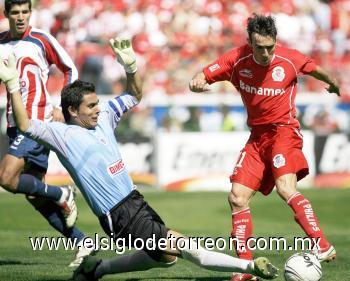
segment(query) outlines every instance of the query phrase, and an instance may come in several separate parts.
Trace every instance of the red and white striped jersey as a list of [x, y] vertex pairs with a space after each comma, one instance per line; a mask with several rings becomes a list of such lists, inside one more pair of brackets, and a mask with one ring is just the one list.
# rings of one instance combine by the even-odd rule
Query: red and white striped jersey
[[[9, 31], [0, 33], [0, 58], [6, 60], [11, 52], [15, 54], [17, 64], [17, 68], [20, 74], [20, 79], [22, 99], [30, 119], [46, 120], [53, 108], [50, 96], [47, 90], [47, 85], [49, 73], [49, 68], [53, 63], [64, 73], [64, 85], [72, 82], [78, 78], [78, 72], [73, 62], [69, 56], [53, 36], [46, 32], [29, 26], [21, 39], [12, 39]], [[7, 93], [7, 119], [9, 127], [16, 126], [13, 117], [9, 93]]]

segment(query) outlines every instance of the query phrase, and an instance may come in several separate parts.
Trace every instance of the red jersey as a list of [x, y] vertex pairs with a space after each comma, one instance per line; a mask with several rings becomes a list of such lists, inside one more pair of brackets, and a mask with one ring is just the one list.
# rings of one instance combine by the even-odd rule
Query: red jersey
[[308, 74], [316, 69], [316, 65], [314, 61], [295, 50], [279, 46], [276, 46], [274, 57], [269, 65], [263, 66], [257, 63], [254, 58], [252, 49], [249, 45], [245, 45], [234, 49], [221, 56], [215, 61], [207, 66], [203, 70], [206, 80], [210, 84], [220, 81], [230, 81], [240, 93], [244, 104], [247, 110], [248, 118], [247, 123], [249, 127], [260, 125], [272, 124], [291, 125], [295, 127], [299, 127], [299, 123], [296, 117], [295, 99], [297, 88], [297, 74]]

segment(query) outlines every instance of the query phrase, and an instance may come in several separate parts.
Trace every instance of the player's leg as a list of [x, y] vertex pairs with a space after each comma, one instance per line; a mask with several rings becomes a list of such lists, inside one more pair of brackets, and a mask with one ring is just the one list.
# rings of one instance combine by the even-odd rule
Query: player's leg
[[275, 181], [277, 191], [279, 195], [292, 209], [294, 213], [295, 220], [309, 237], [318, 240], [319, 250], [318, 257], [320, 261], [329, 261], [334, 259], [336, 254], [332, 245], [328, 242], [323, 233], [317, 219], [309, 200], [304, 197], [301, 193], [297, 191], [297, 181], [308, 175], [308, 165], [305, 157], [302, 151], [302, 136], [297, 130], [285, 127], [278, 127], [276, 135], [274, 139], [274, 144], [271, 151], [271, 168]]
[[206, 250], [196, 243], [183, 235], [169, 229], [167, 236], [167, 248], [164, 252], [138, 251], [125, 255], [120, 256], [110, 259], [102, 259], [95, 257], [88, 256], [74, 273], [73, 280], [97, 280], [105, 275], [112, 274], [136, 271], [144, 271], [153, 268], [164, 268], [169, 267], [175, 264], [177, 255], [203, 268], [210, 270], [224, 272], [243, 272], [253, 274], [268, 279], [273, 279], [277, 277], [277, 268], [272, 265], [266, 258], [259, 258], [254, 261], [251, 261], [235, 258], [225, 254]]
[[[74, 193], [72, 187], [60, 187], [47, 185], [41, 180], [41, 176], [35, 176], [38, 174], [45, 174], [47, 169], [48, 163], [49, 150], [43, 146], [21, 134], [18, 134], [16, 128], [9, 128], [7, 131], [10, 145], [7, 154], [2, 161], [0, 167], [0, 183], [2, 182], [5, 188], [13, 192], [25, 194], [29, 196], [33, 196], [44, 197], [52, 200], [61, 207], [61, 212], [63, 212], [68, 227], [73, 226], [77, 216], [77, 211], [74, 199]], [[30, 170], [27, 174], [28, 168]]]
[[329, 243], [325, 237], [317, 219], [316, 215], [313, 210], [312, 206], [309, 200], [302, 195], [296, 188], [297, 182], [297, 174], [286, 174], [276, 179], [276, 188], [279, 195], [292, 209], [294, 213], [295, 220], [301, 227], [308, 236], [318, 242], [317, 244], [321, 248], [316, 251], [318, 257], [320, 261], [330, 261], [335, 259], [336, 255], [334, 247]]
[[252, 260], [253, 256], [251, 250], [249, 250], [246, 244], [247, 239], [252, 236], [253, 228], [249, 205], [249, 202], [259, 188], [263, 177], [264, 165], [263, 161], [260, 158], [258, 146], [254, 141], [249, 141], [241, 152], [230, 179], [232, 186], [231, 190], [228, 196], [228, 200], [232, 214], [232, 228], [231, 235], [235, 244], [235, 249], [239, 258]]
[[222, 253], [207, 250], [196, 243], [196, 241], [188, 238], [183, 235], [172, 230], [169, 230], [167, 236], [168, 241], [166, 253], [178, 256], [208, 270], [224, 272], [235, 272], [246, 273], [269, 279], [273, 279], [277, 277], [277, 268], [272, 265], [266, 258], [259, 258], [254, 261], [250, 260], [236, 258]]
[[39, 196], [48, 198], [55, 201], [63, 200], [65, 197], [61, 188], [53, 186], [46, 185], [35, 177], [29, 174], [22, 174], [25, 168], [26, 162], [31, 150], [35, 150], [35, 153], [40, 153], [38, 144], [22, 135], [19, 135], [14, 138], [10, 138], [10, 146], [7, 153], [2, 160], [0, 164], [0, 186], [1, 186], [8, 191], [14, 193], [20, 193], [32, 196]]
[[253, 228], [252, 219], [249, 206], [250, 199], [253, 197], [256, 191], [248, 187], [238, 183], [233, 183], [231, 191], [229, 194], [228, 199], [231, 209], [232, 215], [232, 227], [231, 236], [234, 242], [234, 246], [238, 257], [243, 259], [252, 260], [253, 256], [252, 252], [247, 246], [246, 242], [248, 238], [252, 236]]
[[[258, 190], [267, 195], [273, 187], [274, 183], [269, 181], [269, 174], [266, 174], [265, 164], [260, 155], [261, 150], [261, 146], [258, 139], [250, 139], [248, 142], [243, 150], [242, 150], [230, 179], [232, 183], [232, 188], [228, 198], [232, 213], [232, 230], [231, 235], [233, 239], [236, 252], [239, 258], [250, 260], [253, 260], [253, 253], [247, 246], [246, 242], [248, 238], [252, 236], [253, 228], [252, 219], [249, 206], [249, 202], [250, 200]], [[252, 274], [248, 274], [234, 273], [231, 280], [258, 280]]]

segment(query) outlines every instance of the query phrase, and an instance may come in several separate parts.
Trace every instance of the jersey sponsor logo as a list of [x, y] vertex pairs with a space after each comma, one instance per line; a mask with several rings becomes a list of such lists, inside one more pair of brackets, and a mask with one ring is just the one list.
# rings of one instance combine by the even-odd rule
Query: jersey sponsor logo
[[254, 77], [253, 76], [252, 71], [248, 69], [243, 69], [239, 71], [239, 75], [243, 77], [250, 78]]
[[283, 81], [285, 77], [285, 72], [283, 67], [279, 66], [278, 66], [274, 68], [272, 73], [272, 77], [274, 81], [279, 82]]
[[266, 96], [272, 96], [283, 95], [285, 92], [286, 91], [282, 88], [276, 89], [272, 88], [256, 87], [251, 86], [247, 84], [240, 80], [240, 89], [251, 94], [261, 95]]
[[275, 168], [279, 168], [285, 166], [286, 162], [285, 158], [284, 158], [283, 154], [276, 154], [273, 158], [273, 164]]
[[213, 72], [219, 69], [220, 68], [219, 63], [218, 65], [217, 63], [209, 67], [210, 72]]
[[113, 176], [119, 173], [123, 170], [125, 165], [124, 164], [122, 160], [121, 159], [117, 161], [108, 166], [107, 170], [111, 177], [112, 176]]

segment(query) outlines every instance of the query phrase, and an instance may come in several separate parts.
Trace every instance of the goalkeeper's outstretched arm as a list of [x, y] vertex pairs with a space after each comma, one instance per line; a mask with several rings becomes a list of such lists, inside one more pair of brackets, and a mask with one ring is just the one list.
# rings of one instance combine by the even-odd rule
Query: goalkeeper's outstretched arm
[[118, 61], [124, 68], [126, 73], [127, 79], [127, 85], [126, 89], [128, 93], [136, 97], [140, 101], [142, 97], [142, 83], [141, 78], [137, 71], [136, 58], [135, 52], [132, 47], [131, 39], [126, 39], [116, 38], [114, 39], [110, 39], [110, 44], [112, 49], [116, 56]]
[[9, 93], [11, 94], [11, 98], [12, 108], [17, 127], [21, 132], [25, 132], [29, 128], [30, 122], [25, 108], [23, 104], [20, 89], [19, 79], [19, 75], [16, 69], [16, 64], [14, 54], [10, 54], [7, 65], [5, 65], [4, 61], [0, 60], [0, 78], [5, 84]]

